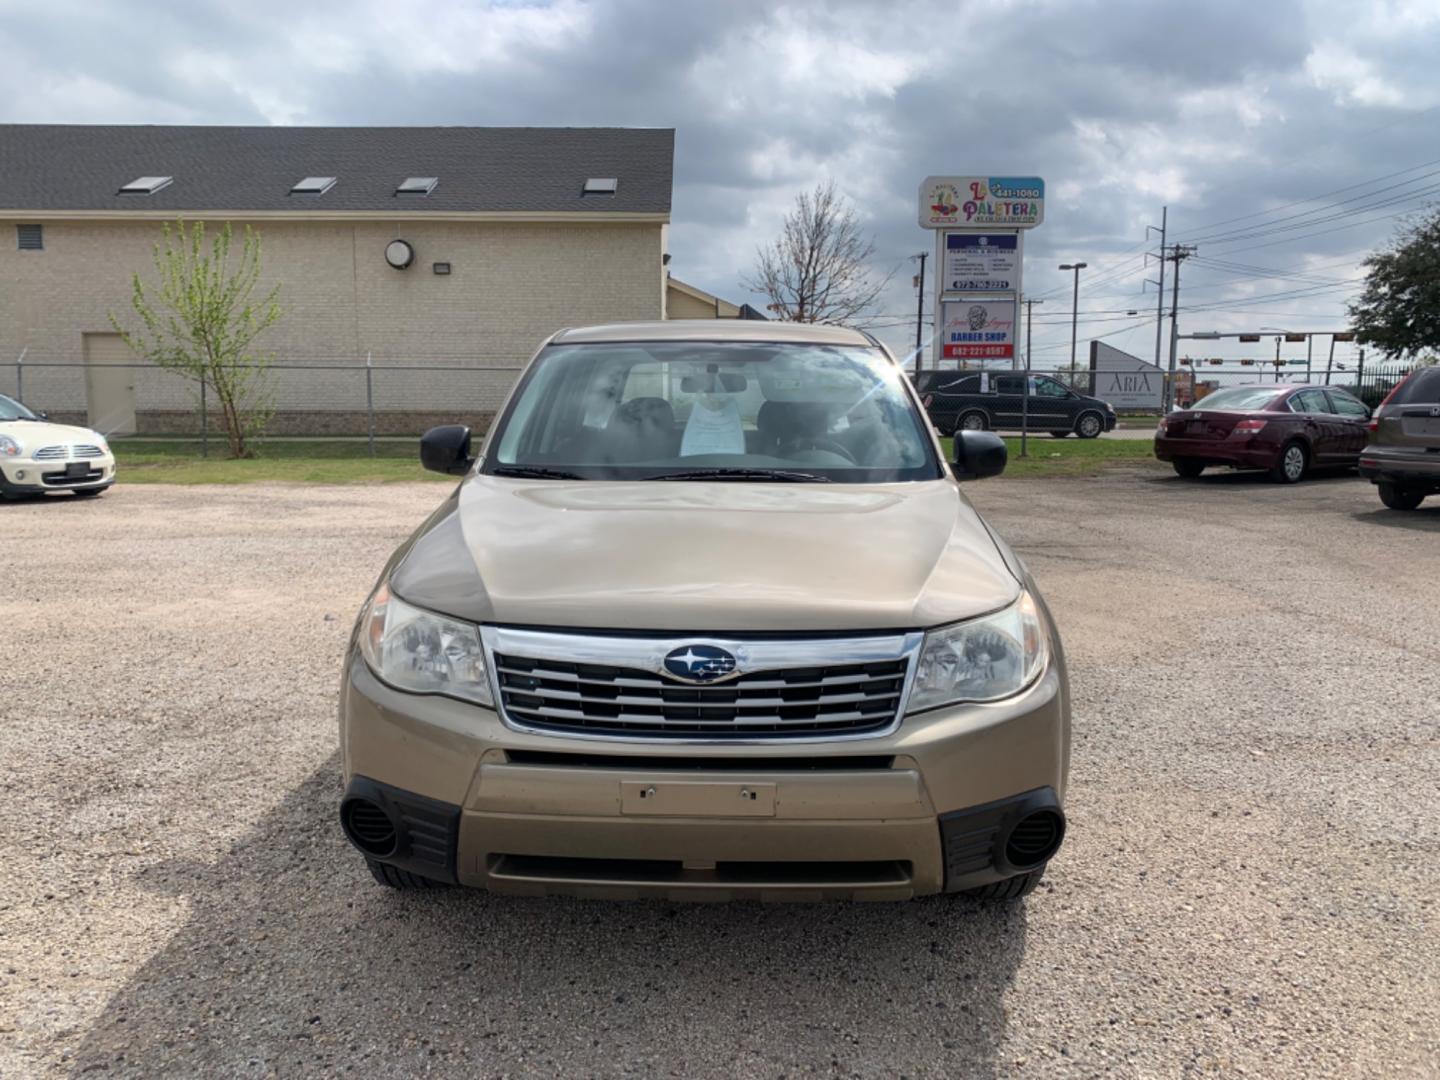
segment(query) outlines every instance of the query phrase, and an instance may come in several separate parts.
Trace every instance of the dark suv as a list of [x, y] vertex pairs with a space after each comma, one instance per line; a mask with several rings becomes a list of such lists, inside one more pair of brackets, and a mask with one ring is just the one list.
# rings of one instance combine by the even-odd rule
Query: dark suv
[[1377, 485], [1381, 501], [1392, 510], [1412, 510], [1418, 507], [1427, 495], [1440, 493], [1440, 367], [1428, 367], [1414, 371], [1395, 387], [1375, 412], [1370, 422], [1369, 442], [1360, 455], [1359, 472]]
[[1023, 391], [1027, 376], [1022, 373], [940, 371], [925, 371], [916, 376], [916, 386], [932, 424], [944, 435], [952, 435], [958, 430], [1020, 430], [1023, 410], [1028, 413], [1028, 430], [1048, 431], [1059, 439], [1073, 432], [1083, 438], [1093, 438], [1116, 427], [1116, 414], [1108, 402], [1076, 393], [1054, 378], [1031, 374], [1028, 405]]

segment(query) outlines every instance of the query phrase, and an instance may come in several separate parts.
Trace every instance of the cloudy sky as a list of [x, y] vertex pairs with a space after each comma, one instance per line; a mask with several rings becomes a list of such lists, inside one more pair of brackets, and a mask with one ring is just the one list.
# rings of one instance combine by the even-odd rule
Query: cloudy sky
[[[1181, 330], [1340, 327], [1361, 257], [1440, 193], [1440, 0], [1106, 0], [962, 0], [953, 3], [616, 0], [500, 3], [150, 0], [0, 0], [0, 119], [16, 122], [571, 125], [669, 126], [678, 130], [671, 265], [676, 275], [734, 300], [752, 299], [739, 284], [797, 191], [832, 177], [855, 204], [877, 244], [877, 270], [895, 274], [875, 324], [897, 346], [914, 339], [913, 255], [932, 243], [916, 223], [917, 183], [928, 173], [1040, 175], [1048, 182], [1047, 219], [1027, 240], [1027, 290], [1036, 297], [1035, 366], [1069, 360], [1070, 289], [1056, 263], [1081, 259], [1080, 333], [1149, 356], [1155, 347], [1153, 264], [1145, 266], [1146, 230], [1169, 205], [1170, 237], [1199, 244], [1182, 275]], [[1203, 344], [1197, 355], [1238, 355], [1239, 346]]]

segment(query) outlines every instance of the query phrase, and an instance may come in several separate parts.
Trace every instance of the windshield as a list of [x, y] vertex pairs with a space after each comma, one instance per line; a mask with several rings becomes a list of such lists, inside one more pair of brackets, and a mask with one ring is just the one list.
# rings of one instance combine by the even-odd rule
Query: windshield
[[641, 343], [557, 345], [547, 348], [532, 364], [492, 438], [484, 472], [513, 475], [527, 468], [587, 479], [773, 479], [868, 483], [939, 478], [942, 474], [923, 420], [905, 391], [901, 371], [878, 349], [800, 344], [699, 342], [647, 342]]
[[0, 395], [0, 421], [24, 419], [36, 419], [35, 413], [17, 401], [4, 395]]
[[1264, 409], [1278, 395], [1287, 391], [1288, 387], [1241, 386], [1217, 391], [1202, 398], [1193, 405], [1194, 410], [1238, 411], [1247, 411]]

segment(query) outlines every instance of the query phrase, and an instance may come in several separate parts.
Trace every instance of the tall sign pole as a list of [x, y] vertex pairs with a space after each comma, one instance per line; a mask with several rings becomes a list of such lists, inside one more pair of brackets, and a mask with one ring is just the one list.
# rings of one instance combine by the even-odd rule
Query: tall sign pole
[[921, 361], [926, 261], [928, 253], [922, 252], [918, 255], [919, 263], [919, 272], [917, 293], [918, 299], [915, 345], [915, 357], [916, 375], [920, 373]]
[[1045, 181], [1037, 177], [968, 176], [930, 176], [921, 185], [919, 195], [919, 225], [935, 231], [934, 302], [935, 333], [932, 359], [936, 368], [951, 360], [960, 366], [976, 360], [983, 368], [988, 361], [1009, 360], [1012, 369], [1018, 366], [1019, 303], [1023, 286], [1023, 240], [1025, 231], [1043, 222]]

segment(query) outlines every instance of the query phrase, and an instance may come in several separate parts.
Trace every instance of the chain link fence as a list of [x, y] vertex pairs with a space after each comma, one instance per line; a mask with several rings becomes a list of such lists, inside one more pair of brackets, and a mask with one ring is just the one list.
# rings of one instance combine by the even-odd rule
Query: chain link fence
[[[466, 423], [478, 432], [486, 430], [513, 386], [527, 358], [382, 359], [371, 356], [309, 358], [270, 364], [265, 376], [265, 395], [274, 411], [264, 433], [271, 437], [341, 437], [373, 439], [396, 436], [416, 437], [439, 423]], [[93, 426], [110, 436], [209, 437], [224, 431], [212, 389], [146, 362], [82, 363], [22, 357], [20, 361], [0, 363], [0, 392], [15, 397], [59, 422]], [[1166, 398], [1164, 373], [1058, 367], [1031, 370], [1031, 376], [1047, 376], [1082, 394], [1108, 400], [1122, 413], [1157, 414]], [[1307, 370], [1293, 366], [1213, 367], [1197, 362], [1194, 367], [1180, 367], [1169, 399], [1177, 406], [1189, 406], [1214, 390], [1246, 383], [1307, 382]], [[1309, 381], [1343, 387], [1373, 408], [1408, 371], [1410, 366], [1383, 362], [1353, 370], [1318, 367], [1308, 372]], [[943, 368], [958, 375], [985, 373], [993, 378], [1021, 374], [1012, 368]]]
[[[281, 437], [359, 437], [414, 436], [439, 423], [467, 423], [478, 431], [485, 430], [511, 390], [527, 358], [410, 360], [308, 358], [302, 362], [279, 362], [266, 367], [260, 397], [274, 410], [264, 434]], [[53, 421], [93, 426], [109, 436], [202, 437], [223, 433], [223, 423], [212, 387], [147, 362], [93, 363], [28, 359], [0, 364], [0, 392], [20, 399], [32, 409], [45, 411]]]

